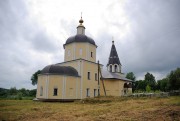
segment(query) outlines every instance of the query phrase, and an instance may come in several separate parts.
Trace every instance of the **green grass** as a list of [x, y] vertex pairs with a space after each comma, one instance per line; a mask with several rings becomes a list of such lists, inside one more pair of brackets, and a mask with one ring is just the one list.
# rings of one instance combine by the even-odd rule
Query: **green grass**
[[72, 102], [72, 103], [49, 102], [35, 102], [31, 100], [0, 100], [0, 121], [3, 120], [33, 121], [72, 121], [87, 121], [92, 120], [99, 121], [110, 120], [108, 121], [118, 120], [129, 121], [133, 120], [137, 121], [146, 120], [155, 120], [159, 121], [164, 120], [170, 121], [168, 120], [180, 120], [180, 97], [176, 96], [175, 97], [161, 98], [141, 98], [119, 97], [103, 97], [91, 99], [85, 99], [81, 101]]

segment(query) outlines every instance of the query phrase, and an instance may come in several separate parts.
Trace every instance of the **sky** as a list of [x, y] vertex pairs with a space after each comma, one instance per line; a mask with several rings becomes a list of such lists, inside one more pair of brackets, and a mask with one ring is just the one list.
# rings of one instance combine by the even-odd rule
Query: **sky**
[[115, 45], [122, 65], [122, 72], [124, 73], [133, 72], [138, 80], [140, 79], [144, 79], [144, 75], [148, 72], [152, 73], [157, 80], [164, 78], [170, 71], [180, 67], [180, 13], [179, 15], [180, 7], [180, 0], [102, 0], [0, 0], [0, 79], [0, 88], [8, 88], [15, 87], [19, 89], [23, 88], [33, 89], [37, 88], [31, 84], [31, 78], [32, 74], [50, 64], [60, 63], [64, 61], [64, 50], [63, 45], [69, 37], [76, 34], [76, 28], [79, 24], [79, 20], [82, 12], [82, 17], [84, 21], [84, 25], [86, 28], [86, 35], [94, 39], [97, 45], [98, 45], [96, 58], [105, 66], [102, 68], [106, 69], [106, 67], [113, 39], [115, 41]]

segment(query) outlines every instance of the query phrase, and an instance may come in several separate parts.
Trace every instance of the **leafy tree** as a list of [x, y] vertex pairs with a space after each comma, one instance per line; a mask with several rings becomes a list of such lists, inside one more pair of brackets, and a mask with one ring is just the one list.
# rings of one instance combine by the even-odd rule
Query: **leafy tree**
[[0, 88], [0, 98], [4, 98], [15, 99], [19, 99], [20, 100], [24, 98], [22, 97], [35, 97], [36, 95], [36, 89], [29, 90], [24, 88], [18, 90], [18, 89], [15, 88], [17, 87], [12, 87], [9, 89]]
[[140, 81], [136, 81], [135, 84], [135, 89], [138, 90], [145, 91], [146, 89], [146, 85], [147, 85], [146, 81], [142, 80], [138, 80]]
[[135, 81], [136, 78], [133, 72], [129, 72], [128, 74], [127, 72], [126, 78], [131, 80]]
[[176, 68], [178, 69], [171, 71], [169, 75], [167, 76], [169, 80], [170, 88], [172, 90], [176, 90], [180, 89], [180, 68]]
[[9, 91], [10, 95], [16, 95], [18, 91], [17, 91], [16, 87], [11, 87]]
[[160, 89], [161, 81], [161, 80], [157, 80], [156, 89], [158, 90], [162, 90]]
[[38, 70], [38, 71], [34, 73], [31, 77], [32, 85], [36, 85], [37, 83], [38, 78], [38, 74], [42, 73], [41, 72], [41, 70]]
[[31, 90], [29, 92], [29, 96], [34, 97], [36, 96], [36, 89]]
[[155, 77], [153, 76], [154, 75], [148, 72], [145, 75], [144, 80], [135, 81], [135, 90], [148, 91], [146, 90], [150, 87], [152, 90], [156, 91], [155, 90], [167, 91], [172, 90], [176, 90], [180, 89], [180, 68], [177, 68], [177, 69], [170, 72], [167, 77], [157, 81], [157, 82], [156, 84]]
[[8, 89], [0, 88], [0, 97], [7, 97], [8, 95], [9, 90]]
[[144, 78], [147, 83], [147, 85], [149, 85], [155, 92], [156, 83], [155, 78], [152, 73], [151, 75], [148, 71], [145, 75], [145, 78]]
[[29, 96], [29, 90], [24, 89], [26, 88], [22, 88], [17, 91], [20, 92], [21, 92], [23, 97], [28, 96]]
[[145, 75], [144, 81], [145, 79], [148, 83], [152, 83], [155, 82], [155, 76], [154, 78], [153, 74], [150, 74], [148, 71]]
[[133, 72], [130, 72], [126, 74], [126, 78], [129, 79], [133, 81], [132, 84], [132, 90], [134, 93], [135, 89], [135, 80], [136, 78]]
[[169, 82], [168, 78], [163, 78], [162, 80], [158, 80], [157, 83], [157, 84], [156, 88], [162, 91], [168, 91], [169, 89]]

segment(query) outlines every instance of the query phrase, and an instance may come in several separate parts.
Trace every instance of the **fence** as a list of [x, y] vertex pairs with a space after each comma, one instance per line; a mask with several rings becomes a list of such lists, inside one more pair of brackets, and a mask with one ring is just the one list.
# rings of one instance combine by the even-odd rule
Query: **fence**
[[180, 90], [172, 90], [174, 91], [166, 92], [152, 93], [145, 93], [147, 92], [141, 93], [136, 93], [125, 95], [123, 96], [130, 97], [162, 97], [175, 96], [180, 96]]

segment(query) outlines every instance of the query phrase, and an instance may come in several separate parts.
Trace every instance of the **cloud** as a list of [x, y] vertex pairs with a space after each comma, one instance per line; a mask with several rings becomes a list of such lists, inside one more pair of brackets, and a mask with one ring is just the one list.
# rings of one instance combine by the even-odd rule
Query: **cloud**
[[97, 59], [103, 64], [105, 70], [110, 52], [112, 41], [112, 37], [114, 38], [115, 44], [122, 66], [122, 71], [126, 73], [131, 71], [135, 73], [138, 79], [143, 79], [146, 72], [151, 72], [159, 79], [165, 77], [168, 72], [180, 66], [180, 55], [179, 50], [180, 40], [180, 18], [179, 14], [180, 8], [179, 9], [180, 1], [178, 0], [169, 1], [159, 0], [146, 1], [142, 0], [135, 1], [127, 0], [114, 0], [110, 1], [106, 0], [97, 0], [85, 2], [82, 0], [75, 1], [73, 2], [68, 0], [64, 1], [55, 0], [53, 1], [39, 1], [33, 0], [25, 1], [21, 0], [13, 1], [7, 0], [5, 1], [0, 1], [0, 52], [1, 56], [0, 63], [0, 70], [1, 74], [0, 79], [0, 84], [3, 87], [9, 88], [13, 86], [20, 88], [24, 86], [28, 88], [33, 88], [30, 83], [30, 78], [33, 73], [38, 70], [49, 64], [61, 62], [64, 60], [64, 52], [63, 45], [68, 37], [76, 34], [76, 28], [79, 24], [78, 21], [80, 18], [80, 12], [83, 12], [84, 24], [86, 28], [86, 35], [87, 35], [93, 38], [98, 46], [97, 51]]
[[[7, 85], [4, 86], [8, 88], [13, 85], [18, 87], [22, 87], [20, 82], [25, 82], [29, 81], [30, 82], [31, 75], [36, 71], [43, 68], [48, 63], [52, 63], [52, 58], [51, 60], [47, 59], [48, 55], [52, 57], [53, 59], [54, 53], [58, 53], [59, 54], [56, 43], [52, 43], [52, 39], [56, 40], [55, 39], [47, 34], [42, 27], [36, 24], [36, 22], [29, 18], [27, 9], [26, 8], [26, 4], [22, 3], [24, 2], [19, 0], [17, 1], [10, 1], [6, 0], [8, 1], [1, 1], [0, 6], [0, 33], [1, 31], [0, 38], [0, 53], [1, 57], [0, 62], [0, 70], [1, 74], [0, 81], [1, 85], [2, 85], [6, 84]], [[46, 56], [42, 55], [46, 53]], [[12, 82], [11, 84], [7, 84], [8, 83], [9, 83]]]
[[[110, 5], [108, 14], [110, 13], [112, 14], [105, 18], [107, 25], [103, 29], [97, 37], [99, 46], [97, 54], [98, 57], [104, 65], [106, 65], [110, 51], [111, 40], [111, 36], [114, 36], [115, 43], [121, 62], [123, 66], [123, 72], [127, 73], [131, 71], [135, 73], [138, 79], [143, 79], [146, 72], [150, 72], [157, 76], [157, 79], [163, 78], [172, 70], [180, 66], [180, 52], [179, 54], [180, 49], [179, 47], [180, 43], [179, 38], [180, 40], [180, 17], [178, 12], [180, 9], [178, 6], [180, 3], [178, 0], [172, 1], [167, 1], [165, 2], [161, 0], [157, 1], [146, 1], [140, 0], [138, 1], [128, 1], [124, 2], [120, 10], [120, 14], [113, 12], [117, 8], [116, 6], [121, 3], [119, 1], [116, 5], [115, 3]], [[120, 18], [122, 14], [123, 16], [122, 21]], [[112, 15], [114, 17], [108, 17]]]
[[163, 73], [164, 71], [168, 72], [173, 69], [180, 66], [180, 52], [179, 54], [180, 49], [178, 45], [180, 45], [180, 40], [179, 42], [180, 34], [180, 17], [177, 11], [180, 10], [178, 6], [180, 2], [178, 0], [172, 1], [164, 1], [158, 0], [160, 1], [141, 1], [137, 3], [135, 2], [128, 1], [125, 7], [126, 11], [126, 15], [128, 16], [131, 27], [129, 35], [125, 38], [127, 42], [126, 47], [122, 47], [128, 55], [125, 54], [126, 65], [130, 65], [125, 70], [131, 70], [137, 73], [151, 71], [149, 72]]

